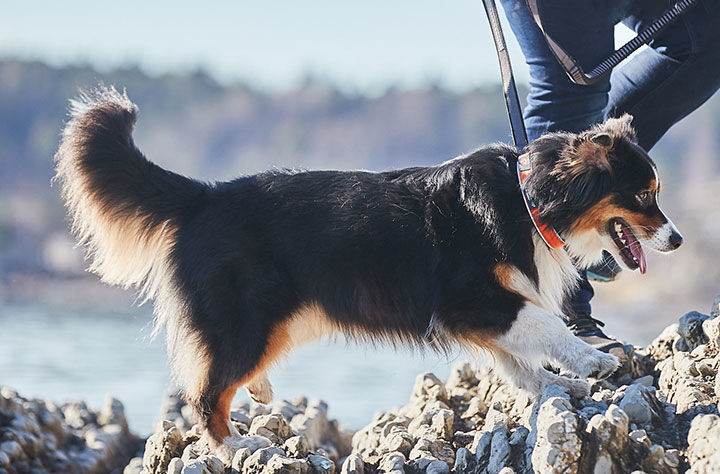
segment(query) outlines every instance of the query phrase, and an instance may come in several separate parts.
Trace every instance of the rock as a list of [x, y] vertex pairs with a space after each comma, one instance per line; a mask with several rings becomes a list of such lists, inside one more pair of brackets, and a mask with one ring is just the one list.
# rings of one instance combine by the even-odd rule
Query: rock
[[[406, 459], [403, 454], [398, 452], [385, 454], [381, 459], [378, 465], [378, 470], [382, 472], [394, 472], [392, 473], [404, 472], [404, 466]], [[427, 464], [429, 465], [429, 461]]]
[[701, 414], [694, 418], [690, 427], [688, 434], [688, 460], [690, 464], [690, 468], [689, 473], [705, 474], [714, 473], [720, 473], [720, 450], [717, 449], [720, 444], [720, 417], [712, 414], [704, 415]]
[[313, 472], [320, 474], [333, 474], [335, 471], [335, 463], [329, 459], [319, 455], [314, 454], [310, 454], [307, 459], [310, 464], [312, 468]]
[[418, 375], [416, 379], [412, 394], [412, 398], [423, 400], [434, 400], [447, 401], [447, 392], [444, 385], [434, 374], [428, 372], [423, 374]]
[[294, 416], [290, 424], [291, 428], [298, 434], [303, 434], [307, 439], [311, 447], [314, 448], [322, 444], [329, 429], [329, 424], [327, 414], [327, 404], [319, 400], [313, 400], [308, 406], [304, 413]]
[[692, 311], [681, 317], [679, 321], [678, 333], [685, 342], [688, 351], [690, 351], [700, 344], [707, 342], [707, 338], [702, 329], [702, 323], [710, 317], [696, 311]]
[[653, 386], [654, 381], [654, 377], [651, 375], [645, 375], [647, 376], [640, 377], [636, 379], [631, 383], [645, 386], [649, 387]]
[[261, 474], [269, 460], [275, 455], [285, 456], [284, 450], [276, 446], [271, 446], [264, 448], [258, 449], [243, 462], [243, 468], [242, 472], [248, 474]]
[[577, 473], [581, 454], [582, 442], [578, 434], [579, 420], [572, 407], [569, 397], [563, 388], [551, 384], [543, 392], [540, 399], [536, 404], [538, 408], [535, 418], [535, 441], [531, 458], [533, 467], [540, 472], [552, 472]]
[[342, 465], [341, 474], [364, 474], [364, 463], [360, 454], [350, 454], [345, 460]]
[[120, 426], [124, 432], [128, 432], [128, 424], [124, 412], [124, 407], [121, 401], [115, 398], [109, 396], [105, 398], [104, 404], [97, 418], [98, 424], [103, 425], [108, 425], [115, 424]]
[[145, 472], [154, 474], [157, 473], [164, 473], [167, 469], [171, 459], [182, 456], [185, 446], [182, 435], [173, 422], [167, 420], [161, 423], [160, 427], [162, 431], [157, 432], [148, 438], [145, 445], [145, 452], [143, 456], [143, 468]]
[[275, 454], [270, 459], [262, 472], [265, 474], [304, 474], [310, 471], [310, 467], [308, 461], [304, 459], [299, 459], [291, 458]]
[[710, 316], [712, 318], [718, 318], [720, 315], [720, 294], [718, 294], [715, 298], [713, 303], [711, 307]]
[[[113, 471], [120, 472], [141, 446], [141, 441], [127, 429], [122, 404], [113, 399], [106, 400], [106, 406], [99, 411], [89, 407], [85, 402], [77, 401], [60, 405], [50, 400], [28, 399], [21, 397], [17, 392], [6, 387], [0, 387], [0, 472], [6, 473], [75, 472], [102, 472]], [[127, 472], [139, 472], [141, 465], [136, 459]]]
[[458, 449], [456, 453], [455, 459], [455, 463], [453, 469], [457, 473], [462, 473], [469, 472], [474, 465], [474, 458], [472, 454], [469, 449], [463, 447]]
[[172, 459], [168, 465], [167, 474], [179, 474], [183, 471], [184, 465], [181, 459], [176, 457]]
[[253, 451], [246, 447], [240, 447], [235, 453], [232, 459], [231, 464], [231, 468], [235, 471], [240, 472], [245, 460], [251, 455]]
[[7, 441], [0, 444], [0, 452], [4, 453], [10, 460], [15, 460], [22, 459], [26, 457], [26, 455], [21, 446], [17, 441], [11, 441]]
[[434, 461], [429, 464], [426, 468], [426, 474], [449, 474], [450, 469], [447, 463], [443, 461], [437, 460], [439, 461]]
[[211, 474], [208, 468], [204, 465], [202, 461], [198, 459], [194, 459], [196, 460], [191, 461], [182, 468], [181, 474]]
[[280, 413], [274, 413], [276, 414], [261, 415], [254, 418], [248, 432], [249, 435], [258, 435], [263, 436], [269, 439], [274, 443], [283, 442], [288, 438], [294, 436], [293, 430]]
[[490, 454], [487, 467], [488, 474], [498, 474], [508, 462], [511, 450], [508, 440], [506, 427], [502, 425], [497, 425], [492, 431], [492, 438], [490, 446]]
[[284, 443], [283, 448], [288, 455], [292, 457], [300, 458], [304, 458], [308, 453], [310, 451], [310, 447], [306, 437], [301, 435], [288, 438]]
[[720, 317], [716, 316], [711, 319], [708, 319], [703, 322], [703, 332], [708, 340], [708, 349], [716, 353], [720, 350]]
[[646, 424], [651, 422], [653, 413], [650, 403], [654, 397], [649, 388], [644, 385], [638, 384], [633, 384], [626, 389], [625, 394], [619, 406], [627, 415], [630, 422], [638, 424]]

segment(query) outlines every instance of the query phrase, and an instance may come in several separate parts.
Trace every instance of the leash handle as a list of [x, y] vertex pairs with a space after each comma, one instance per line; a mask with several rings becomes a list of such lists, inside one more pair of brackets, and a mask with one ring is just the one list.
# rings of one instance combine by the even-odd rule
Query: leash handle
[[496, 6], [494, 0], [483, 0], [490, 27], [497, 52], [501, 75], [504, 97], [512, 135], [515, 146], [522, 152], [528, 146], [528, 140], [521, 107], [512, 70], [510, 58], [505, 41]]
[[538, 0], [525, 0], [535, 22], [541, 31], [547, 43], [549, 48], [572, 82], [579, 85], [591, 85], [603, 79], [620, 63], [643, 45], [648, 43], [658, 36], [666, 27], [675, 21], [692, 7], [697, 4], [699, 0], [680, 0], [665, 11], [661, 16], [621, 47], [589, 71], [585, 72], [578, 62], [546, 32], [539, 10]]

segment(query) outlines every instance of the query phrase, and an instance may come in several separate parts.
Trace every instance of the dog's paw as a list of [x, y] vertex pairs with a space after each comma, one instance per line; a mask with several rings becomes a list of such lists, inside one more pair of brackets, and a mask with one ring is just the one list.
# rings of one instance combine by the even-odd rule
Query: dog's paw
[[246, 388], [251, 399], [257, 403], [266, 404], [270, 404], [272, 401], [274, 396], [271, 383], [265, 375], [254, 380], [246, 386]]
[[221, 444], [217, 445], [213, 451], [213, 454], [219, 458], [224, 464], [229, 465], [231, 464], [235, 454], [241, 447], [245, 446], [244, 440], [246, 441], [243, 436], [236, 432], [225, 438]]
[[587, 356], [581, 365], [581, 371], [577, 374], [585, 378], [592, 378], [598, 380], [602, 380], [613, 374], [620, 367], [620, 361], [616, 356], [593, 349], [591, 353]]

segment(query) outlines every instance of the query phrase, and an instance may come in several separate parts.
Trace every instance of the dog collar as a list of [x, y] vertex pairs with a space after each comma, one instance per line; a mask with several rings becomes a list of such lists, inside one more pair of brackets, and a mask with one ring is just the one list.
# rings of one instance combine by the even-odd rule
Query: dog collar
[[555, 249], [563, 247], [566, 244], [556, 231], [547, 224], [542, 221], [539, 216], [540, 212], [539, 207], [535, 201], [530, 197], [523, 184], [532, 172], [531, 162], [529, 153], [524, 153], [518, 157], [517, 164], [517, 172], [520, 189], [527, 209], [534, 225], [544, 242], [551, 248]]

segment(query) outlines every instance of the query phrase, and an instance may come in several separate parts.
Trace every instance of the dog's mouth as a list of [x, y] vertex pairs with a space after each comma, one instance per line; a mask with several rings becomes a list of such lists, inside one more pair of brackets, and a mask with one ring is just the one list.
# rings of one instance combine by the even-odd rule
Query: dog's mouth
[[630, 270], [634, 270], [639, 269], [643, 275], [646, 271], [646, 258], [641, 244], [629, 225], [622, 218], [614, 218], [608, 224], [609, 228], [608, 230], [623, 262]]

